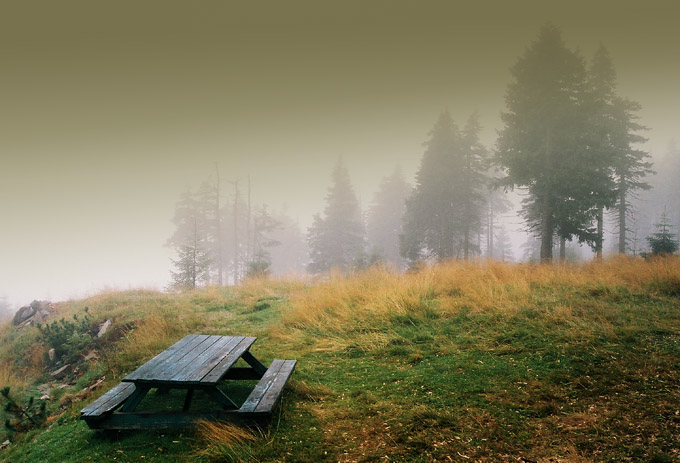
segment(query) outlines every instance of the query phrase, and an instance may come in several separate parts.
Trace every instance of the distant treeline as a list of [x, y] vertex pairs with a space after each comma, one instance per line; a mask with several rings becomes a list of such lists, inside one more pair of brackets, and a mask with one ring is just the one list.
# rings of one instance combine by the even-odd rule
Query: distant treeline
[[[607, 228], [615, 238], [612, 252], [636, 254], [656, 245], [660, 233], [678, 245], [674, 230], [680, 223], [680, 149], [671, 146], [656, 178], [649, 154], [643, 150], [645, 127], [638, 122], [639, 104], [617, 94], [616, 70], [606, 49], [601, 46], [589, 62], [566, 46], [557, 27], [546, 25], [512, 68], [502, 115], [503, 127], [493, 151], [479, 141], [481, 128], [476, 113], [460, 129], [446, 110], [439, 117], [429, 135], [414, 186], [409, 185], [398, 168], [382, 180], [368, 210], [363, 213], [342, 159], [334, 168], [323, 212], [315, 215], [306, 233], [283, 211], [273, 213], [264, 205], [251, 205], [250, 182], [221, 184], [218, 174], [195, 190], [187, 190], [178, 201], [174, 221], [177, 229], [167, 243], [178, 251], [172, 274], [174, 288], [190, 288], [205, 284], [236, 284], [245, 277], [296, 272], [322, 273], [334, 269], [348, 272], [381, 262], [402, 270], [422, 262], [484, 256], [500, 260], [512, 259], [511, 238], [499, 217], [512, 207], [505, 194], [516, 188], [523, 196], [521, 211], [528, 233], [525, 258], [551, 262], [555, 250], [565, 260], [570, 241], [589, 246], [597, 257], [603, 256]], [[641, 221], [636, 212], [644, 208], [646, 218]]]

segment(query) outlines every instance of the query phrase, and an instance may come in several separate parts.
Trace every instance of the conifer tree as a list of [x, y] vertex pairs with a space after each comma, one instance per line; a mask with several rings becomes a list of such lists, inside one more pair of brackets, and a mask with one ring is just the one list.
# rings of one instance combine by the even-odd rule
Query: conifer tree
[[648, 154], [633, 147], [647, 140], [637, 133], [646, 128], [636, 122], [635, 112], [640, 109], [640, 104], [618, 96], [616, 90], [616, 72], [607, 49], [600, 45], [594, 56], [589, 71], [590, 90], [593, 106], [593, 114], [592, 125], [596, 130], [597, 141], [594, 146], [599, 155], [600, 165], [595, 168], [607, 169], [610, 182], [602, 189], [597, 218], [597, 238], [594, 243], [596, 252], [600, 257], [602, 252], [603, 216], [604, 209], [615, 206], [619, 232], [618, 247], [619, 253], [625, 253], [627, 245], [627, 231], [626, 221], [631, 212], [630, 201], [636, 190], [650, 189], [649, 184], [644, 181], [644, 177], [652, 172]]
[[399, 250], [399, 238], [402, 233], [404, 215], [406, 208], [406, 200], [411, 190], [410, 186], [404, 178], [401, 170], [398, 166], [391, 175], [382, 179], [379, 188], [374, 197], [367, 217], [367, 238], [373, 254], [389, 262], [398, 269], [403, 269], [406, 263]]
[[486, 199], [485, 195], [486, 191], [487, 179], [485, 172], [487, 168], [487, 151], [480, 141], [479, 136], [481, 128], [476, 112], [468, 120], [461, 134], [460, 159], [461, 164], [459, 168], [462, 174], [461, 182], [458, 186], [457, 193], [461, 214], [459, 219], [463, 229], [463, 240], [462, 245], [463, 257], [466, 261], [472, 252], [479, 254], [481, 251], [478, 245], [474, 243], [472, 238], [476, 234], [481, 233], [482, 221]]
[[659, 221], [655, 226], [657, 231], [647, 238], [651, 251], [653, 255], [668, 255], [673, 254], [678, 251], [679, 243], [678, 245], [677, 234], [672, 233], [672, 225], [669, 220], [666, 209], [664, 209]]
[[432, 131], [416, 177], [416, 184], [407, 201], [401, 244], [402, 255], [413, 262], [425, 258], [435, 258], [439, 261], [459, 257], [467, 258], [473, 253], [479, 253], [478, 238], [481, 233], [482, 218], [484, 214], [485, 197], [487, 180], [485, 174], [487, 167], [485, 161], [486, 150], [479, 141], [480, 126], [476, 115], [471, 116], [463, 131], [459, 130], [447, 110], [441, 114]]
[[310, 251], [310, 262], [307, 269], [312, 273], [321, 273], [335, 268], [345, 271], [352, 270], [357, 259], [362, 256], [365, 246], [365, 232], [359, 203], [352, 187], [347, 169], [340, 158], [335, 166], [332, 176], [332, 184], [329, 189], [326, 198], [326, 204], [323, 215], [316, 214], [308, 231], [308, 240]]
[[456, 219], [459, 212], [459, 206], [457, 202], [455, 186], [461, 179], [456, 168], [459, 162], [458, 150], [459, 132], [449, 112], [445, 111], [439, 117], [426, 144], [426, 149], [421, 161], [420, 168], [416, 175], [416, 184], [406, 203], [403, 232], [401, 239], [401, 254], [412, 262], [425, 258], [434, 258], [441, 260], [455, 258], [457, 249], [456, 242], [457, 232], [460, 225]]
[[193, 236], [180, 245], [177, 250], [178, 256], [177, 260], [171, 259], [176, 270], [171, 270], [171, 281], [169, 288], [175, 290], [187, 290], [194, 289], [201, 285], [209, 283], [210, 266], [212, 262], [199, 236], [197, 224], [195, 224]]
[[265, 277], [269, 275], [272, 261], [269, 249], [274, 246], [278, 246], [282, 243], [273, 237], [274, 232], [281, 228], [282, 224], [269, 213], [266, 205], [262, 205], [255, 214], [253, 222], [253, 255], [248, 264], [247, 277]]
[[598, 204], [602, 204], [601, 192], [607, 190], [609, 172], [599, 167], [600, 161], [592, 148], [594, 136], [591, 127], [591, 108], [588, 102], [586, 71], [583, 59], [565, 46], [559, 30], [550, 24], [543, 28], [536, 39], [511, 69], [513, 79], [506, 91], [506, 111], [502, 115], [504, 127], [499, 136], [496, 163], [508, 173], [504, 180], [506, 186], [519, 186], [527, 189], [528, 196], [523, 203], [523, 212], [531, 229], [541, 238], [541, 261], [552, 261], [553, 238], [557, 236], [564, 240], [575, 237], [580, 241], [592, 241], [597, 233], [592, 226], [597, 212]]

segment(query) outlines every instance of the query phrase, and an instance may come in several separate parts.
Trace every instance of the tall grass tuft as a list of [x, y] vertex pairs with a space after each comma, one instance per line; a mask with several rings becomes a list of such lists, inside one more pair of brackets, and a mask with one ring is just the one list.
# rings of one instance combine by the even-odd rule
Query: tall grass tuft
[[196, 430], [198, 442], [195, 448], [195, 455], [198, 457], [206, 457], [209, 459], [218, 461], [241, 462], [252, 461], [252, 452], [250, 452], [248, 446], [257, 440], [257, 436], [251, 431], [244, 427], [228, 423], [213, 421], [199, 420], [196, 425]]

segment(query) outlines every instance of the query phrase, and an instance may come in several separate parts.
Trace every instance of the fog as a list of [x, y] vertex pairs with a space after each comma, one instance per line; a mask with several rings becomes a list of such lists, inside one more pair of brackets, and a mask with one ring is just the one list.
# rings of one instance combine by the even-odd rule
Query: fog
[[[251, 182], [253, 202], [278, 210], [285, 206], [304, 231], [312, 222], [313, 214], [322, 211], [334, 164], [341, 156], [364, 210], [381, 182], [398, 164], [412, 184], [430, 129], [446, 108], [460, 125], [477, 110], [482, 127], [482, 143], [493, 150], [511, 67], [547, 21], [559, 27], [568, 46], [590, 58], [601, 43], [608, 48], [617, 70], [620, 94], [642, 103], [641, 122], [650, 128], [644, 149], [657, 158], [665, 155], [678, 127], [680, 60], [677, 2], [656, 0], [647, 2], [581, 1], [565, 3], [538, 1], [496, 2], [396, 1], [292, 2], [154, 2], [28, 1], [4, 6], [0, 21], [0, 55], [3, 59], [0, 124], [0, 294], [16, 306], [38, 299], [62, 300], [112, 288], [148, 287], [162, 289], [168, 284], [173, 249], [164, 245], [175, 230], [171, 220], [181, 192], [213, 177], [217, 163], [223, 181]], [[519, 219], [508, 219], [514, 229], [522, 228]], [[231, 199], [226, 185], [223, 201]]]

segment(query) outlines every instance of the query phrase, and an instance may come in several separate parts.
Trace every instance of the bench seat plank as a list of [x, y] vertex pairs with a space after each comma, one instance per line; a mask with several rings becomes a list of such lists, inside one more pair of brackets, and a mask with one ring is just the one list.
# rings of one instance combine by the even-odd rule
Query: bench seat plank
[[128, 382], [122, 382], [100, 397], [81, 411], [81, 416], [91, 418], [98, 417], [114, 410], [124, 402], [136, 390], [136, 386], [132, 383]]
[[278, 359], [273, 361], [265, 373], [252, 392], [248, 397], [239, 410], [240, 414], [265, 415], [271, 414], [282, 393], [284, 387], [292, 373], [296, 364], [296, 360], [282, 360]]

